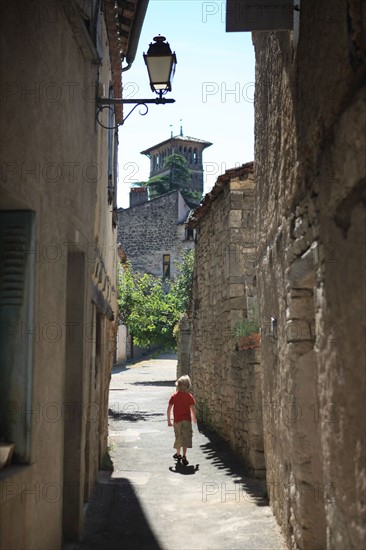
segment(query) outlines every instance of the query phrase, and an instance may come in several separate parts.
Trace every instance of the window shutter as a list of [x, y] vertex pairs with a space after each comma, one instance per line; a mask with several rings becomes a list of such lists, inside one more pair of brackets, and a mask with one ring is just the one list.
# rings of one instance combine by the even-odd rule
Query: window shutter
[[227, 0], [226, 10], [226, 32], [233, 32], [258, 31], [268, 31], [293, 30], [294, 8], [294, 0]]
[[34, 213], [29, 211], [0, 211], [0, 249], [1, 253], [0, 270], [0, 398], [1, 405], [0, 412], [0, 436], [9, 442], [15, 442], [15, 455], [21, 463], [29, 461], [30, 455], [31, 394], [32, 372], [32, 360], [33, 320], [35, 246], [34, 237]]

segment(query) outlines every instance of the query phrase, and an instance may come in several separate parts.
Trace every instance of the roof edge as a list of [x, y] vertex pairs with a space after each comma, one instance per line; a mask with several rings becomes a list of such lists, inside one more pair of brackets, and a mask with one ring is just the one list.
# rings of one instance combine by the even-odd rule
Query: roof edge
[[[182, 136], [178, 135], [167, 139], [144, 150], [139, 153], [144, 155], [149, 156], [149, 152], [153, 149], [155, 149], [165, 144], [169, 143], [173, 140], [177, 141], [180, 140], [183, 142], [187, 142], [189, 140], [185, 139], [187, 140], [182, 139]], [[204, 149], [212, 145], [213, 145], [213, 143], [205, 140], [201, 140], [198, 138], [191, 138], [192, 142], [196, 142], [197, 144], [204, 145]], [[183, 136], [183, 138], [186, 137], [186, 138], [190, 138], [190, 136]]]
[[201, 203], [191, 214], [186, 224], [187, 228], [196, 228], [197, 226], [204, 217], [211, 206], [211, 205], [223, 191], [227, 185], [235, 177], [239, 177], [254, 173], [254, 162], [252, 161], [238, 167], [226, 170], [224, 174], [220, 175], [210, 192], [206, 194]]

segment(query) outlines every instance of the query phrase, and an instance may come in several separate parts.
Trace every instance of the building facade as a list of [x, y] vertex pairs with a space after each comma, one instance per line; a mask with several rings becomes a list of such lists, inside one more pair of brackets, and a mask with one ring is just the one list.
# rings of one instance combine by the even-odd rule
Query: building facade
[[130, 192], [130, 209], [118, 209], [118, 241], [133, 269], [142, 273], [149, 273], [159, 277], [169, 279], [175, 275], [176, 271], [175, 262], [179, 261], [183, 250], [194, 248], [194, 230], [188, 230], [185, 226], [190, 210], [179, 190], [172, 191], [149, 201], [147, 188], [132, 188]]
[[[0, 237], [1, 241], [0, 302], [1, 337], [0, 368], [1, 407], [0, 430], [1, 445], [15, 443], [12, 462], [0, 471], [0, 549], [5, 550], [41, 550], [60, 549], [63, 541], [77, 540], [82, 532], [84, 505], [89, 499], [107, 447], [107, 414], [108, 392], [117, 327], [116, 264], [116, 157], [118, 141], [116, 131], [102, 129], [96, 122], [96, 93], [121, 96], [122, 58], [134, 55], [129, 43], [139, 35], [135, 16], [146, 8], [146, 2], [112, 2], [89, 2], [78, 0], [74, 2], [1, 2], [1, 116]], [[122, 110], [118, 106], [113, 115], [100, 113], [99, 118], [105, 126], [122, 123]]]

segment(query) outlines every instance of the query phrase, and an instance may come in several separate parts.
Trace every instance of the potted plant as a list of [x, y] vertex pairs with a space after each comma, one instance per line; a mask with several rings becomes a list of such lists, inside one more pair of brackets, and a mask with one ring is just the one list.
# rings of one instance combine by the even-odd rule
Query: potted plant
[[234, 329], [234, 335], [236, 343], [237, 350], [239, 351], [257, 348], [260, 346], [260, 326], [259, 322], [255, 319], [244, 319], [237, 322]]

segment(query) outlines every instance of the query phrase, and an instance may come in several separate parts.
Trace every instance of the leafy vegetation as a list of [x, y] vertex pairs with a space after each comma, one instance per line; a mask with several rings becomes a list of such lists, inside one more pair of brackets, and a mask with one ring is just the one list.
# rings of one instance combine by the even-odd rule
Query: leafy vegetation
[[190, 188], [192, 177], [191, 172], [188, 167], [188, 161], [181, 155], [177, 154], [173, 154], [165, 158], [164, 167], [167, 171], [165, 174], [152, 177], [146, 182], [140, 182], [138, 185], [149, 187], [150, 198], [154, 198], [175, 189], [179, 189], [186, 201], [190, 204], [198, 205], [201, 199], [201, 194], [196, 191], [192, 191]]
[[181, 262], [175, 262], [176, 274], [172, 281], [170, 292], [176, 296], [179, 311], [183, 314], [188, 312], [192, 285], [193, 270], [194, 270], [195, 255], [194, 250], [184, 250], [181, 255]]
[[234, 331], [234, 336], [236, 340], [241, 337], [244, 337], [249, 336], [252, 334], [258, 333], [260, 329], [260, 325], [258, 321], [256, 320], [242, 319], [244, 320], [239, 321], [235, 324]]
[[118, 282], [118, 302], [120, 319], [128, 328], [136, 344], [143, 347], [157, 346], [162, 349], [168, 350], [176, 348], [176, 340], [174, 334], [174, 329], [181, 317], [188, 309], [194, 263], [194, 251], [184, 251], [181, 262], [176, 264], [177, 274], [170, 282], [164, 281], [160, 278], [149, 274], [141, 274], [134, 271], [128, 262], [125, 267], [119, 267]]

